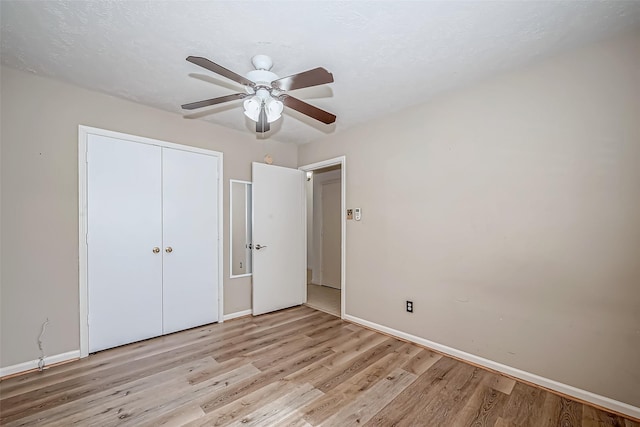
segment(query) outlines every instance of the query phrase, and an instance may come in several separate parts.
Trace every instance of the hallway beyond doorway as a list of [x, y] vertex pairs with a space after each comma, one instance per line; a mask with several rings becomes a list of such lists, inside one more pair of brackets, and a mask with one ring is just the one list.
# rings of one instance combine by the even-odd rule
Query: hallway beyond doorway
[[311, 270], [307, 270], [307, 300], [306, 305], [315, 309], [340, 317], [341, 297], [341, 290], [333, 288], [327, 286], [323, 286], [311, 283]]

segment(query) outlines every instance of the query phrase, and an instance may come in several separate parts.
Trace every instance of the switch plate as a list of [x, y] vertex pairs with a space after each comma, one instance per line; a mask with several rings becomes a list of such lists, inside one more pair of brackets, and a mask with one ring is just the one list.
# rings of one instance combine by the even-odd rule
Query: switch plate
[[360, 221], [361, 219], [361, 208], [355, 208], [354, 211], [354, 218], [356, 221]]

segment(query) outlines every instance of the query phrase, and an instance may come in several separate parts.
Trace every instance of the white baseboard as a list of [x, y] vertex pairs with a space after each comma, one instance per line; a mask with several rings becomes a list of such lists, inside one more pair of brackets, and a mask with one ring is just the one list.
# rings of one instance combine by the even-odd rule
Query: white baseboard
[[423, 346], [437, 351], [510, 376], [563, 394], [619, 413], [640, 420], [640, 408], [603, 396], [565, 384], [531, 373], [487, 359], [410, 334], [381, 325], [353, 316], [345, 314], [343, 319]]
[[[10, 366], [0, 368], [0, 378], [38, 368], [39, 359], [29, 361]], [[80, 351], [77, 350], [72, 351], [56, 355], [45, 357], [45, 366], [80, 358]]]
[[253, 310], [250, 309], [242, 311], [223, 315], [223, 320], [225, 321], [233, 319], [240, 317], [243, 317], [248, 315], [252, 315], [252, 311]]

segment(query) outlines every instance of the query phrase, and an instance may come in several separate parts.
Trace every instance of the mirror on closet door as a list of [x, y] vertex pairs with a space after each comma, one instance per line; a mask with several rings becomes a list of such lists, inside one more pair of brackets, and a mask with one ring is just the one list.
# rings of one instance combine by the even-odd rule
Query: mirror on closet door
[[230, 278], [249, 276], [252, 274], [252, 252], [251, 248], [252, 238], [252, 228], [251, 215], [252, 209], [251, 202], [252, 198], [251, 191], [251, 182], [230, 179]]

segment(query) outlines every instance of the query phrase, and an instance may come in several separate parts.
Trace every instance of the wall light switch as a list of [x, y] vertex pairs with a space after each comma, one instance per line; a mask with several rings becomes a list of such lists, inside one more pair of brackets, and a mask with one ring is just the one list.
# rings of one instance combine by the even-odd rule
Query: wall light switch
[[354, 212], [355, 214], [355, 219], [356, 221], [360, 221], [361, 219], [361, 208], [355, 208]]
[[347, 220], [352, 220], [353, 218], [353, 209], [347, 209]]

